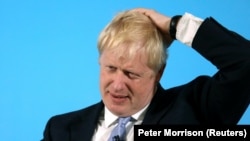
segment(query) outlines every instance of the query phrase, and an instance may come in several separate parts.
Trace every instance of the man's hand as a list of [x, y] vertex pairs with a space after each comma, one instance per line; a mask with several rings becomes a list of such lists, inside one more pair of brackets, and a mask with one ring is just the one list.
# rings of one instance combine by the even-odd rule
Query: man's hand
[[133, 10], [141, 13], [149, 17], [152, 21], [159, 29], [165, 37], [167, 44], [171, 44], [173, 40], [170, 36], [169, 32], [170, 22], [171, 18], [167, 16], [161, 14], [155, 11], [156, 10], [141, 8], [135, 8], [137, 9], [133, 9]]

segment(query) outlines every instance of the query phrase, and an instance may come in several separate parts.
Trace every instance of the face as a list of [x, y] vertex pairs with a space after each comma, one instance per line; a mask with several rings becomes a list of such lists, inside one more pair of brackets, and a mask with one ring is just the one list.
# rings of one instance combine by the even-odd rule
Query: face
[[134, 114], [146, 106], [151, 100], [154, 94], [159, 77], [160, 74], [156, 74], [153, 70], [148, 67], [146, 62], [147, 58], [142, 52], [143, 51], [138, 51], [133, 59], [127, 60], [121, 57], [119, 59], [112, 50], [105, 50], [100, 57], [100, 68], [101, 66], [100, 75], [100, 87], [103, 101], [107, 108], [114, 114], [118, 116], [126, 116]]

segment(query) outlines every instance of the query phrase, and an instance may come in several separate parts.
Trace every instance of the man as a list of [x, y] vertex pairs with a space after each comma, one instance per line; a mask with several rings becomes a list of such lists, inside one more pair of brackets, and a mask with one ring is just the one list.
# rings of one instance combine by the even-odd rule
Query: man
[[[102, 32], [99, 39], [98, 46], [100, 56], [99, 60], [100, 66], [100, 88], [102, 99], [100, 102], [80, 110], [52, 117], [48, 122], [44, 134], [43, 141], [87, 141], [94, 140], [99, 141], [104, 140], [106, 141], [117, 124], [118, 117], [132, 117], [127, 126], [127, 131], [126, 140], [133, 140], [133, 125], [145, 124], [203, 125], [232, 125], [236, 125], [250, 103], [250, 42], [234, 32], [228, 30], [210, 17], [203, 20], [187, 13], [181, 16], [173, 16], [172, 18], [163, 15], [153, 10], [140, 8], [119, 13]], [[218, 72], [213, 76], [199, 76], [188, 83], [180, 86], [165, 90], [159, 83], [166, 65], [167, 49], [175, 39], [191, 47], [198, 52], [218, 68]]]

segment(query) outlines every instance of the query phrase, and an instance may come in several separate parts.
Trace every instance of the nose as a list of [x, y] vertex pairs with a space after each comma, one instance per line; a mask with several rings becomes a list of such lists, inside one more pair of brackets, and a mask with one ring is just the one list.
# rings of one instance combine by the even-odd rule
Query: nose
[[125, 80], [126, 78], [124, 74], [122, 74], [124, 73], [120, 71], [115, 74], [117, 75], [114, 75], [113, 82], [113, 88], [115, 92], [119, 92], [123, 90], [125, 86]]

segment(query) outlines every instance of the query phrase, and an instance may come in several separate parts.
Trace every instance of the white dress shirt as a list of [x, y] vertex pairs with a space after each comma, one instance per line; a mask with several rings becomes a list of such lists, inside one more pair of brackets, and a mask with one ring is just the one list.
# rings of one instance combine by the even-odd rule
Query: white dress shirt
[[[107, 141], [112, 131], [118, 123], [118, 119], [119, 117], [113, 114], [105, 107], [104, 109], [104, 113], [100, 114], [102, 115], [104, 115], [99, 118], [99, 124], [98, 122], [97, 128], [94, 135], [92, 139], [92, 141]], [[148, 105], [141, 110], [135, 114], [131, 116], [132, 118], [132, 120], [127, 123], [126, 128], [126, 133], [127, 131], [126, 137], [126, 141], [133, 141], [134, 135], [134, 125], [140, 125], [142, 122], [147, 109]]]
[[[188, 13], [185, 13], [179, 21], [177, 26], [176, 39], [185, 44], [191, 47], [193, 39], [199, 27], [203, 21], [203, 20]], [[106, 107], [105, 107], [103, 112], [99, 118], [99, 122], [95, 131], [92, 141], [107, 141], [112, 131], [118, 123], [117, 124], [118, 118], [118, 117], [110, 112]], [[128, 123], [126, 127], [127, 134], [126, 136], [126, 140], [129, 141], [133, 141], [134, 139], [134, 129], [133, 125], [140, 125], [142, 122], [147, 109], [148, 105], [132, 116], [133, 120]]]

